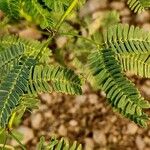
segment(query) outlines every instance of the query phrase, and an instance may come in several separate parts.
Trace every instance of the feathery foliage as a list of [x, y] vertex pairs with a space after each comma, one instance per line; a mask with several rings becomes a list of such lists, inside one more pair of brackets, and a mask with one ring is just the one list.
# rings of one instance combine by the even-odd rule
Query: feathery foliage
[[19, 106], [20, 96], [22, 96], [23, 95], [28, 83], [28, 79], [30, 71], [31, 66], [35, 64], [34, 59], [30, 58], [25, 59], [27, 60], [22, 60], [22, 62], [20, 61], [18, 65], [14, 66], [14, 67], [6, 77], [5, 77], [0, 86], [0, 99], [1, 97], [0, 106], [0, 126], [4, 128], [7, 125], [9, 117], [10, 117], [12, 112], [16, 107], [18, 104]]
[[[45, 56], [42, 54], [46, 52], [47, 56], [46, 57], [50, 60], [51, 51], [46, 47], [44, 47], [44, 43], [34, 41], [30, 41], [19, 38], [15, 36], [2, 36], [0, 39], [1, 48], [0, 51], [0, 71], [3, 78], [0, 88], [1, 94], [0, 113], [0, 123], [1, 127], [6, 127], [8, 123], [10, 117], [13, 111], [19, 105], [21, 96], [26, 93], [30, 94], [36, 94], [40, 92], [50, 92], [54, 91], [61, 92], [69, 94], [81, 94], [81, 81], [79, 77], [75, 73], [69, 69], [65, 68], [55, 67], [48, 64], [49, 62], [48, 60], [44, 60]], [[29, 59], [29, 60], [22, 59], [23, 56], [29, 57], [33, 57], [33, 58], [38, 60], [37, 64], [42, 64], [44, 63], [48, 65], [44, 66], [40, 65], [35, 66], [35, 63]], [[28, 90], [27, 87], [31, 87]], [[41, 55], [38, 54], [41, 52]]]
[[92, 53], [89, 61], [92, 74], [95, 78], [95, 80], [99, 87], [106, 92], [107, 98], [109, 103], [122, 114], [127, 117], [128, 117], [138, 124], [145, 127], [146, 125], [146, 121], [148, 120], [148, 116], [145, 114], [143, 110], [147, 108], [150, 108], [150, 104], [142, 98], [139, 92], [138, 91], [130, 81], [125, 78], [123, 74], [120, 66], [115, 57], [115, 53], [110, 49], [105, 49], [97, 51], [93, 55]]
[[19, 11], [21, 4], [21, 0], [1, 0], [0, 3], [0, 10], [1, 10], [7, 14], [10, 18], [14, 19], [18, 19], [19, 17], [19, 13], [20, 9]]
[[[11, 118], [12, 113], [17, 112], [17, 110], [22, 104], [22, 97], [25, 95], [37, 96], [38, 93], [45, 92], [50, 92], [54, 91], [69, 94], [81, 94], [82, 90], [81, 89], [81, 79], [71, 70], [67, 68], [63, 68], [58, 66], [54, 66], [49, 64], [51, 61], [51, 50], [47, 47], [50, 40], [43, 42], [28, 40], [23, 39], [16, 36], [4, 35], [0, 35], [0, 71], [1, 75], [0, 94], [1, 99], [0, 104], [0, 125], [3, 129], [7, 127]], [[29, 0], [23, 1], [5, 0], [2, 2], [0, 2], [2, 4], [0, 8], [2, 10], [12, 19], [16, 19], [19, 17], [13, 17], [19, 14], [28, 17], [30, 16], [38, 21], [38, 25], [40, 22], [41, 28], [48, 28], [51, 23], [51, 15], [47, 9], [43, 8], [43, 5], [39, 1]]]
[[34, 67], [33, 67], [30, 73], [28, 88], [28, 93], [35, 94], [38, 92], [40, 93], [43, 92], [50, 92], [54, 91], [71, 94], [80, 94], [82, 93], [81, 88], [81, 81], [80, 79], [73, 71], [66, 68], [51, 66], [53, 65], [47, 65], [45, 66], [39, 65]]
[[120, 62], [122, 66], [123, 70], [127, 71], [131, 71], [140, 76], [145, 77], [149, 77], [149, 67], [150, 41], [150, 33], [143, 30], [138, 27], [135, 28], [134, 26], [124, 25], [118, 24], [120, 25], [115, 25], [108, 28], [108, 30], [104, 31], [103, 37], [104, 39], [104, 47], [107, 48], [111, 48], [115, 53], [117, 58]]
[[[69, 6], [73, 1], [73, 0], [33, 0], [4, 0], [0, 1], [0, 10], [1, 10], [8, 16], [10, 20], [18, 20], [23, 17], [24, 18], [29, 21], [31, 21], [39, 25], [42, 29], [49, 28], [54, 28], [56, 25], [59, 17], [59, 19], [61, 19], [63, 12], [64, 14], [67, 10]], [[79, 3], [83, 3], [85, 1], [83, 0]]]
[[60, 12], [64, 12], [68, 6], [71, 1], [69, 0], [57, 0], [53, 1], [49, 0], [43, 0], [44, 4], [51, 10], [55, 12], [62, 11]]
[[[49, 65], [47, 61], [42, 59], [43, 55], [38, 55], [41, 51], [44, 52], [50, 49], [46, 48], [48, 47], [44, 47], [43, 43], [37, 42], [29, 42], [20, 38], [13, 36], [5, 36], [0, 38], [0, 44], [9, 48], [5, 48], [1, 47], [0, 52], [0, 61], [1, 63], [0, 70], [3, 76], [3, 79], [0, 88], [1, 94], [0, 92], [1, 97], [0, 110], [1, 110], [0, 115], [0, 123], [1, 127], [5, 127], [7, 125], [12, 112], [19, 104], [20, 99], [22, 95], [26, 93], [30, 94], [30, 93], [35, 95], [41, 92], [53, 92], [51, 91], [62, 92], [68, 94], [81, 94], [81, 81], [79, 77], [71, 70], [66, 68], [56, 67]], [[36, 64], [42, 64], [44, 63], [48, 65], [45, 66], [39, 65], [35, 65], [34, 61], [31, 59], [22, 59], [23, 56], [32, 57], [37, 60]], [[49, 53], [50, 55], [50, 50]]]
[[[39, 93], [46, 92], [51, 92], [55, 91], [67, 94], [82, 94], [81, 85], [82, 83], [80, 77], [73, 71], [66, 67], [62, 67], [54, 64], [56, 62], [51, 60], [52, 53], [49, 47], [51, 41], [54, 42], [57, 35], [62, 34], [64, 36], [66, 34], [61, 33], [59, 29], [66, 18], [76, 6], [84, 2], [86, 0], [29, 0], [0, 0], [0, 8], [6, 15], [6, 21], [4, 20], [0, 25], [1, 29], [6, 23], [11, 24], [22, 19], [26, 19], [29, 23], [33, 22], [38, 25], [42, 34], [45, 34], [45, 39], [52, 32], [53, 34], [44, 42], [35, 41], [22, 39], [17, 36], [9, 35], [0, 35], [0, 71], [1, 75], [0, 84], [0, 128], [11, 129], [15, 114], [21, 117], [27, 108], [35, 108], [37, 105], [37, 97]], [[132, 82], [125, 77], [123, 71], [131, 71], [143, 77], [150, 77], [150, 33], [143, 30], [137, 27], [127, 25], [117, 24], [119, 21], [119, 16], [116, 12], [108, 13], [101, 25], [103, 27], [108, 27], [103, 33], [104, 34], [98, 33], [100, 38], [95, 43], [92, 39], [97, 39], [96, 33], [95, 36], [91, 35], [98, 31], [96, 30], [88, 35], [93, 38], [88, 39], [79, 35], [71, 35], [70, 31], [75, 30], [74, 24], [69, 22], [72, 27], [66, 29], [68, 35], [74, 36], [74, 41], [72, 48], [80, 49], [74, 54], [78, 56], [74, 64], [75, 68], [79, 68], [85, 72], [84, 75], [90, 74], [95, 83], [96, 87], [105, 91], [108, 101], [114, 109], [126, 117], [132, 120], [139, 125], [146, 128], [149, 117], [145, 112], [146, 109], [150, 108], [150, 103], [143, 98]], [[58, 149], [82, 150], [81, 145], [77, 145], [76, 142], [70, 147], [68, 141], [63, 139], [59, 141], [52, 139], [48, 145], [45, 145], [45, 141], [42, 137], [38, 146], [39, 150], [44, 148], [49, 149]], [[150, 2], [145, 0], [128, 0], [129, 7], [136, 12], [141, 12], [146, 8], [150, 7]], [[89, 67], [82, 65], [87, 61], [87, 57], [90, 51], [95, 48], [98, 50], [90, 54], [88, 61]], [[88, 41], [88, 44], [83, 44], [83, 40]], [[81, 62], [79, 58], [80, 57], [84, 59]], [[97, 42], [103, 41], [102, 45]], [[55, 44], [50, 46], [55, 48]], [[75, 33], [79, 32], [77, 28]], [[78, 38], [82, 38], [82, 40], [78, 40]], [[65, 66], [65, 62], [61, 64]], [[81, 53], [81, 48], [84, 56]], [[65, 31], [64, 27], [62, 30]]]
[[117, 58], [120, 62], [121, 65], [124, 70], [125, 71], [129, 71], [139, 76], [147, 78], [150, 78], [150, 55], [148, 54], [136, 54], [132, 55], [132, 54], [130, 55], [118, 55]]
[[52, 138], [48, 144], [45, 144], [45, 138], [43, 137], [42, 136], [38, 145], [37, 150], [49, 149], [58, 150], [82, 150], [82, 148], [81, 144], [77, 144], [76, 140], [72, 145], [71, 145], [67, 139], [62, 138], [61, 140], [57, 140], [56, 138]]
[[133, 10], [135, 13], [143, 11], [145, 8], [149, 8], [150, 6], [150, 1], [148, 0], [128, 0], [128, 2], [127, 2], [131, 10]]
[[150, 52], [150, 48], [149, 50], [150, 44], [150, 33], [147, 32], [143, 30], [138, 27], [130, 26], [127, 24], [124, 25], [120, 24], [116, 24], [118, 25], [111, 26], [103, 33], [104, 45], [105, 48], [111, 48], [115, 53], [126, 54], [142, 54]]
[[3, 48], [1, 45], [0, 52], [0, 70], [1, 78], [5, 76], [8, 72], [9, 73], [13, 66], [17, 64], [18, 62], [18, 61], [24, 52], [24, 48], [22, 44], [20, 43], [16, 44], [18, 45], [13, 45], [13, 44], [8, 47], [5, 48], [3, 44]]
[[32, 16], [32, 18], [36, 23], [40, 24], [41, 28], [44, 28], [42, 29], [47, 28], [53, 26], [52, 21], [52, 19], [50, 13], [49, 14], [48, 10], [44, 9], [43, 8], [38, 2], [37, 0], [26, 0], [23, 6], [23, 11], [29, 15], [30, 16]]
[[[38, 60], [42, 63], [50, 62], [50, 61], [52, 54], [51, 50], [43, 45], [45, 45], [45, 43], [42, 43], [38, 41], [32, 40], [28, 40], [21, 38], [20, 38], [16, 36], [4, 35], [6, 36], [1, 36], [0, 39], [0, 45], [6, 47], [10, 47], [14, 45], [15, 46], [16, 44], [16, 49], [17, 50], [13, 50], [16, 51], [17, 55], [20, 53], [21, 48], [19, 47], [17, 45], [21, 45], [20, 44], [24, 46], [24, 50], [23, 54], [26, 56], [36, 57], [39, 53], [41, 51], [42, 51], [40, 60]], [[17, 47], [18, 47], [18, 51], [17, 48]]]
[[119, 112], [123, 115], [132, 120], [136, 123], [146, 128], [146, 123], [149, 119], [148, 115], [144, 113], [144, 109], [150, 108], [150, 103], [144, 100], [138, 91], [130, 81], [123, 75], [123, 71], [130, 71], [135, 74], [144, 77], [150, 77], [149, 64], [150, 37], [150, 33], [143, 30], [138, 27], [131, 26], [118, 24], [119, 25], [114, 25], [109, 27], [104, 31], [103, 36], [103, 40], [104, 42], [102, 50], [100, 50], [93, 54], [91, 54], [89, 62], [91, 71], [99, 88], [105, 91], [109, 103]]

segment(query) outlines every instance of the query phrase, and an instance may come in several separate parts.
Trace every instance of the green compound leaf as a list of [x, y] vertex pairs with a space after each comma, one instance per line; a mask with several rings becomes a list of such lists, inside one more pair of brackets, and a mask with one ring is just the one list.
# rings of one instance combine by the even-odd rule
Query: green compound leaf
[[0, 47], [0, 70], [1, 78], [2, 78], [9, 73], [11, 69], [12, 69], [15, 64], [16, 66], [21, 56], [23, 55], [24, 51], [24, 47], [21, 43], [17, 43], [19, 44], [13, 45], [13, 44], [9, 47], [4, 48], [4, 46], [2, 47]]
[[1, 10], [10, 18], [14, 19], [18, 19], [20, 14], [20, 12], [19, 14], [21, 4], [21, 0], [0, 0], [0, 10]]
[[150, 78], [150, 55], [148, 54], [134, 54], [132, 55], [117, 55], [117, 59], [118, 59], [124, 71], [129, 71], [139, 76], [147, 78]]
[[40, 65], [36, 65], [38, 66], [33, 67], [30, 73], [29, 83], [28, 92], [32, 94], [34, 94], [42, 92], [51, 92], [53, 91], [60, 92], [68, 94], [80, 94], [82, 93], [81, 86], [81, 80], [73, 71], [69, 69], [56, 66], [48, 65], [44, 66]]
[[150, 33], [143, 30], [138, 27], [130, 26], [126, 24], [126, 25], [125, 25], [120, 24], [109, 27], [107, 30], [104, 31], [103, 35], [104, 43], [104, 47], [107, 48], [111, 48], [115, 53], [122, 54], [141, 54], [150, 53]]
[[48, 28], [53, 26], [53, 23], [50, 12], [46, 9], [43, 8], [42, 5], [41, 5], [36, 1], [38, 0], [26, 0], [23, 6], [23, 11], [30, 16], [31, 16], [31, 17], [33, 20], [34, 21], [41, 26], [42, 29]]
[[19, 105], [20, 101], [20, 97], [23, 95], [27, 88], [28, 80], [29, 75], [31, 66], [32, 66], [36, 63], [35, 62], [32, 58], [28, 58], [27, 60], [23, 60], [16, 66], [15, 66], [5, 78], [0, 85], [0, 126], [3, 128], [5, 128], [8, 123], [8, 121], [14, 109]]
[[144, 113], [144, 109], [150, 108], [150, 103], [142, 98], [139, 92], [129, 80], [122, 74], [122, 70], [119, 63], [118, 62], [115, 57], [115, 52], [110, 49], [104, 49], [97, 51], [94, 53], [92, 53], [89, 59], [89, 67], [90, 65], [91, 72], [95, 79], [96, 84], [100, 87], [99, 88], [106, 92], [106, 96], [108, 100], [109, 103], [119, 112], [123, 115], [132, 120], [141, 126], [145, 127], [146, 125], [146, 120], [147, 122], [149, 120], [148, 116]]
[[148, 0], [128, 0], [127, 4], [128, 2], [128, 4], [131, 9], [132, 10], [136, 13], [139, 12], [139, 13], [143, 11], [144, 10], [146, 9], [144, 8], [149, 8], [150, 6], [150, 1]]
[[52, 138], [48, 144], [46, 146], [45, 138], [43, 137], [41, 137], [39, 144], [38, 142], [37, 150], [44, 150], [42, 149], [49, 150], [82, 150], [82, 146], [81, 144], [77, 144], [77, 143], [76, 141], [71, 144], [67, 139], [62, 138], [61, 140], [57, 140], [56, 138]]
[[64, 12], [68, 6], [71, 1], [72, 0], [43, 0], [43, 1], [47, 7], [51, 9], [52, 11], [57, 12]]

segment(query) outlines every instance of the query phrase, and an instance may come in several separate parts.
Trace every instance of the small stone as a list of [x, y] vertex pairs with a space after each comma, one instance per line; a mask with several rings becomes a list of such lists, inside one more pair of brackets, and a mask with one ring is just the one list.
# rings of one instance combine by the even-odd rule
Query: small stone
[[108, 141], [111, 143], [117, 143], [117, 141], [118, 141], [116, 136], [112, 135], [109, 135], [108, 137]]
[[93, 132], [93, 137], [94, 141], [98, 144], [101, 144], [103, 146], [107, 144], [106, 135], [101, 131], [97, 130]]
[[94, 150], [94, 142], [91, 138], [87, 138], [83, 141], [85, 141], [85, 150]]
[[124, 2], [114, 1], [110, 4], [110, 5], [112, 9], [119, 10], [123, 10], [121, 9], [125, 8], [125, 3]]
[[66, 136], [67, 134], [67, 130], [65, 126], [63, 125], [62, 125], [58, 128], [58, 132], [60, 136]]
[[146, 31], [150, 31], [150, 24], [148, 23], [144, 23], [146, 24], [143, 24], [142, 28]]
[[44, 104], [45, 105], [42, 104], [40, 105], [39, 106], [39, 111], [44, 111], [48, 110], [48, 106]]
[[144, 150], [145, 146], [144, 140], [143, 140], [141, 136], [138, 135], [135, 140], [135, 142], [137, 146], [138, 150]]
[[131, 21], [131, 17], [126, 16], [122, 18], [122, 23], [125, 24], [130, 22]]
[[30, 39], [38, 40], [39, 39], [43, 36], [41, 34], [37, 29], [33, 28], [29, 28], [25, 29], [19, 32], [19, 36], [23, 38]]
[[69, 109], [69, 113], [74, 114], [77, 112], [78, 107], [73, 107]]
[[144, 23], [149, 21], [150, 20], [150, 16], [148, 11], [144, 11], [141, 13], [137, 14], [136, 18], [136, 22], [140, 23]]
[[34, 138], [32, 141], [32, 144], [36, 145], [39, 141], [38, 138]]
[[130, 16], [131, 12], [128, 8], [124, 8], [124, 9], [120, 11], [120, 15], [123, 16]]
[[76, 120], [72, 120], [68, 123], [72, 126], [77, 126], [78, 124], [78, 122]]
[[[108, 0], [97, 0], [97, 3], [95, 3], [95, 6], [99, 6], [99, 9], [105, 9], [108, 5]], [[92, 5], [93, 4], [93, 0], [90, 1], [92, 1], [91, 4]]]
[[35, 114], [34, 113], [31, 117], [31, 124], [34, 129], [40, 129], [41, 124], [42, 120], [42, 115], [39, 113]]
[[150, 95], [150, 87], [146, 86], [147, 85], [143, 85], [140, 87], [142, 92], [144, 92], [145, 95], [149, 97]]
[[53, 122], [55, 118], [51, 110], [46, 110], [48, 111], [44, 112], [44, 116], [46, 119], [50, 119], [52, 121], [53, 119]]
[[111, 122], [114, 123], [117, 121], [117, 117], [116, 116], [112, 116], [110, 119]]
[[150, 138], [148, 137], [144, 137], [144, 141], [149, 147], [150, 145]]
[[92, 104], [97, 104], [98, 102], [98, 96], [95, 94], [91, 94], [87, 97], [89, 98], [89, 102]]
[[88, 85], [86, 84], [84, 84], [82, 88], [83, 89], [83, 93], [90, 91], [90, 89]]
[[137, 132], [138, 128], [138, 126], [137, 125], [133, 123], [129, 123], [127, 127], [127, 134], [129, 134], [133, 135]]
[[76, 96], [75, 101], [78, 105], [80, 105], [84, 103], [85, 103], [85, 102], [87, 98], [87, 96], [85, 95], [78, 95], [80, 96]]
[[103, 91], [100, 92], [101, 96], [106, 97], [106, 93]]
[[41, 98], [43, 101], [44, 102], [48, 104], [48, 105], [52, 104], [52, 96], [48, 93], [43, 93], [42, 95], [41, 93]]
[[145, 85], [149, 87], [150, 87], [150, 80], [146, 80]]
[[64, 46], [67, 42], [67, 38], [63, 36], [62, 37], [58, 37], [56, 41], [56, 43], [59, 49], [60, 48], [64, 47]]
[[13, 26], [13, 28], [11, 25], [9, 28], [8, 26], [9, 33], [14, 34], [18, 34], [19, 30], [18, 28]]
[[88, 26], [88, 29], [89, 35], [93, 35], [96, 31], [97, 33], [97, 30], [101, 27], [105, 14], [105, 12], [99, 11], [92, 14], [92, 20], [93, 18], [92, 24], [91, 22]]
[[103, 114], [107, 112], [107, 109], [103, 107], [101, 110], [101, 111]]
[[[34, 138], [34, 134], [32, 129], [29, 128], [24, 126], [21, 126], [16, 130], [23, 135], [23, 139], [21, 140], [22, 144], [26, 144]], [[12, 140], [11, 143], [11, 145], [16, 146], [18, 146], [18, 143], [14, 140]]]
[[107, 0], [91, 0], [90, 2], [89, 0], [81, 10], [80, 13], [80, 17], [82, 17], [91, 13], [95, 11], [96, 10], [101, 9], [105, 9], [107, 6]]

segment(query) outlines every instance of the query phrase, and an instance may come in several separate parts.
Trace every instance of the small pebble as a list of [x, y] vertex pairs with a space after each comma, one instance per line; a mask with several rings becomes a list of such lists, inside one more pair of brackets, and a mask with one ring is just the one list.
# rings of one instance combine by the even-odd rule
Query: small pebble
[[146, 31], [150, 31], [150, 23], [147, 23], [143, 24], [142, 28]]
[[76, 104], [80, 105], [86, 102], [87, 96], [85, 95], [78, 95], [80, 96], [76, 96], [75, 100]]
[[51, 95], [48, 93], [43, 93], [42, 95], [41, 93], [41, 98], [43, 101], [44, 102], [49, 105], [52, 104], [52, 99], [53, 99]]
[[136, 145], [138, 149], [139, 150], [144, 150], [145, 146], [144, 140], [143, 140], [141, 136], [138, 135], [135, 140]]
[[102, 146], [106, 145], [107, 141], [106, 136], [102, 131], [96, 130], [93, 132], [93, 138], [95, 142], [102, 145]]
[[98, 96], [95, 94], [90, 94], [89, 96], [88, 94], [89, 102], [92, 104], [97, 104], [98, 102]]
[[138, 126], [137, 125], [133, 123], [129, 123], [127, 126], [127, 134], [129, 134], [133, 135], [137, 132], [138, 128]]
[[94, 150], [94, 142], [92, 138], [86, 138], [84, 139], [85, 143], [85, 150]]
[[32, 39], [37, 40], [41, 38], [42, 36], [39, 31], [34, 28], [29, 28], [25, 29], [19, 32], [19, 36], [23, 38], [30, 39]]
[[58, 132], [60, 136], [66, 136], [67, 134], [67, 130], [65, 126], [63, 125], [62, 125], [58, 128]]
[[78, 124], [78, 122], [76, 120], [72, 120], [68, 123], [72, 126], [77, 126]]
[[144, 11], [141, 13], [137, 14], [135, 21], [138, 23], [144, 23], [149, 22], [150, 18], [150, 15], [148, 11]]
[[125, 7], [125, 3], [123, 2], [117, 1], [113, 1], [110, 5], [111, 8], [117, 10], [121, 10]]
[[31, 124], [34, 129], [40, 129], [42, 120], [42, 115], [39, 113], [35, 113], [37, 114], [32, 114], [31, 119]]

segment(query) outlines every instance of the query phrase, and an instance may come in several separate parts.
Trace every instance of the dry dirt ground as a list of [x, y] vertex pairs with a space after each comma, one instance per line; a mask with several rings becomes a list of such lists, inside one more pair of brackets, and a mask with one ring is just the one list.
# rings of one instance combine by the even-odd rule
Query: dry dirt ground
[[[29, 117], [24, 116], [23, 123], [18, 128], [18, 130], [24, 133], [25, 137], [23, 143], [27, 145], [29, 150], [36, 150], [35, 146], [41, 135], [45, 136], [47, 140], [53, 135], [57, 135], [59, 137], [67, 137], [71, 140], [76, 140], [83, 144], [85, 150], [146, 150], [150, 150], [150, 124], [147, 129], [143, 129], [139, 127], [130, 121], [124, 118], [117, 113], [113, 112], [112, 108], [108, 105], [105, 98], [105, 94], [101, 91], [93, 91], [89, 84], [83, 85], [83, 95], [79, 96], [71, 96], [53, 93], [51, 94], [41, 94], [41, 104], [39, 110], [34, 111], [32, 114], [25, 114]], [[86, 10], [93, 13], [106, 11], [104, 9], [112, 9], [116, 10], [120, 13], [122, 22], [124, 23], [135, 24], [142, 27], [146, 30], [150, 30], [150, 11], [143, 12], [142, 14], [134, 14], [129, 10], [124, 1], [120, 0], [116, 1], [106, 0], [91, 0], [86, 6]], [[145, 98], [150, 99], [150, 80], [146, 79], [140, 79], [132, 75], [132, 80], [141, 91]], [[13, 140], [11, 144], [15, 144]]]

